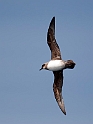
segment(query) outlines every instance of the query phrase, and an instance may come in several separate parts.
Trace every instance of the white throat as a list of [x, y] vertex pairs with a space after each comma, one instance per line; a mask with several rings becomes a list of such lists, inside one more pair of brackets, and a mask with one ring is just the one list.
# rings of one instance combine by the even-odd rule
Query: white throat
[[50, 60], [48, 64], [47, 67], [50, 71], [58, 71], [64, 69], [65, 65], [65, 63], [61, 60], [51, 60], [51, 62]]

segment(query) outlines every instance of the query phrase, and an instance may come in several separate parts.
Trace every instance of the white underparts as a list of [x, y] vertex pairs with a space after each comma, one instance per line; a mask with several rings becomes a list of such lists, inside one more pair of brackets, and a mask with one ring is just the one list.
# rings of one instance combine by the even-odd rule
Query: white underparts
[[49, 61], [49, 62], [47, 66], [48, 69], [52, 71], [56, 71], [64, 69], [65, 65], [65, 63], [61, 60], [53, 60]]

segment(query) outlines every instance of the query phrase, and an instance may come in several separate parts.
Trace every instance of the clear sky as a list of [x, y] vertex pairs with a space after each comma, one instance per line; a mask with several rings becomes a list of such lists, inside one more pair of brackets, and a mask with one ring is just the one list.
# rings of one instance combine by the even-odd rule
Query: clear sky
[[[93, 1], [91, 0], [36, 0], [0, 0], [0, 124], [89, 124], [93, 124], [93, 63]], [[63, 60], [71, 59], [76, 62], [76, 67], [72, 70], [64, 70], [64, 79], [63, 94], [67, 115], [65, 116], [61, 111], [58, 106], [54, 97], [52, 86], [53, 84], [53, 76], [52, 72], [44, 71], [44, 70], [40, 72], [39, 70], [42, 64], [50, 60], [50, 51], [47, 45], [46, 36], [48, 27], [51, 20], [54, 15], [56, 18], [56, 38], [61, 50]]]

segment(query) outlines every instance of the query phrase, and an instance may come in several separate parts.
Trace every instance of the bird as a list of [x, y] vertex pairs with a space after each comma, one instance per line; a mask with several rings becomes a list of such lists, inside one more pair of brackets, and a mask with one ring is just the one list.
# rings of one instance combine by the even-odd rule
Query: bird
[[55, 16], [54, 16], [51, 21], [48, 29], [47, 36], [47, 43], [50, 49], [51, 53], [51, 60], [47, 62], [46, 62], [43, 64], [42, 65], [40, 69], [40, 70], [44, 69], [47, 70], [52, 71], [54, 75], [54, 79], [53, 88], [54, 96], [57, 102], [59, 107], [64, 114], [65, 116], [66, 114], [66, 112], [63, 98], [62, 94], [63, 78], [63, 70], [66, 69], [73, 69], [75, 67], [76, 63], [72, 60], [66, 60], [66, 61], [62, 59], [60, 49], [57, 42], [55, 38]]

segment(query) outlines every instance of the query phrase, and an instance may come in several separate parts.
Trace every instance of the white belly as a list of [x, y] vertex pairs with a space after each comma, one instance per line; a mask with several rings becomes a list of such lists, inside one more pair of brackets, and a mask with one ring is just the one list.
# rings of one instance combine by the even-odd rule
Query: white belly
[[47, 66], [48, 69], [52, 71], [55, 71], [62, 70], [65, 66], [64, 62], [61, 60], [53, 60], [49, 61], [49, 62]]

